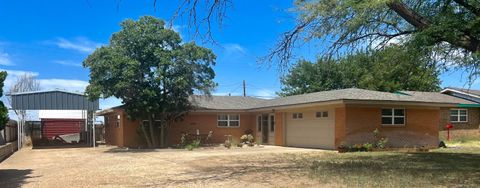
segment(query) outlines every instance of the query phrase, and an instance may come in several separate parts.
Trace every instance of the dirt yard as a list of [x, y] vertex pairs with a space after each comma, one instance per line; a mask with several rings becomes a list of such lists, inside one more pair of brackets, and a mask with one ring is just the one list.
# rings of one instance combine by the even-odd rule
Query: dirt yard
[[45, 149], [25, 149], [16, 153], [6, 160], [0, 163], [0, 187], [92, 187], [96, 186], [115, 187], [244, 187], [287, 187], [314, 186], [320, 183], [308, 177], [308, 172], [285, 159], [290, 153], [309, 153], [321, 155], [332, 151], [267, 146], [263, 148], [252, 148], [225, 150], [200, 149], [192, 151], [167, 149], [161, 150], [127, 150], [110, 147], [93, 148]]

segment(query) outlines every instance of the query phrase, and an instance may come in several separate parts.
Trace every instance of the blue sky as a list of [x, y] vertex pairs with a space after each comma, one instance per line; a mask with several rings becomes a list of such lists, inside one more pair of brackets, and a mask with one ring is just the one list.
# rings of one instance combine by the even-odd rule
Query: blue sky
[[[153, 5], [153, 1], [115, 0], [105, 0], [61, 1], [51, 1], [47, 4], [39, 1], [4, 1], [0, 3], [0, 69], [8, 71], [10, 75], [7, 79], [5, 89], [14, 81], [15, 77], [25, 72], [37, 75], [40, 80], [43, 89], [62, 89], [81, 92], [88, 83], [88, 70], [81, 67], [81, 62], [97, 47], [108, 43], [110, 35], [120, 29], [119, 25], [121, 21], [129, 18], [136, 19], [144, 15], [151, 15], [168, 20], [178, 5], [173, 1], [158, 1], [156, 11]], [[213, 35], [219, 45], [205, 44], [204, 46], [212, 48], [217, 56], [217, 64], [214, 68], [217, 74], [215, 81], [220, 84], [214, 94], [221, 95], [240, 95], [242, 91], [241, 87], [242, 79], [247, 81], [247, 94], [253, 96], [273, 97], [280, 87], [279, 75], [276, 69], [257, 64], [257, 59], [267, 54], [268, 50], [273, 47], [280, 34], [293, 27], [294, 16], [287, 10], [292, 7], [292, 1], [256, 0], [235, 1], [228, 13], [228, 17], [220, 29], [214, 24]], [[442, 73], [442, 87], [448, 86], [467, 87], [461, 71]], [[192, 30], [184, 20], [179, 19], [174, 24], [176, 30], [180, 32], [184, 40], [192, 41]], [[321, 46], [312, 44], [301, 48], [298, 58], [314, 59], [316, 52], [320, 51]], [[101, 102], [101, 107], [105, 108], [119, 104], [118, 100], [110, 99]], [[480, 84], [475, 83], [472, 88], [480, 88]], [[197, 39], [197, 45], [202, 43]]]

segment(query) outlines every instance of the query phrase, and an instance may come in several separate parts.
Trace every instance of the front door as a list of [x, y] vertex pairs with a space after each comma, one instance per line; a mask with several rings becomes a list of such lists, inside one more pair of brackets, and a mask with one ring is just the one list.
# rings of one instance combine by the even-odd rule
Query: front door
[[262, 129], [261, 127], [262, 133], [262, 142], [263, 144], [267, 144], [268, 143], [269, 133], [269, 126], [268, 128], [269, 123], [269, 119], [267, 114], [263, 114], [261, 115], [262, 119], [261, 123]]
[[263, 144], [274, 144], [275, 118], [274, 114], [261, 114], [257, 116], [257, 139], [258, 143]]

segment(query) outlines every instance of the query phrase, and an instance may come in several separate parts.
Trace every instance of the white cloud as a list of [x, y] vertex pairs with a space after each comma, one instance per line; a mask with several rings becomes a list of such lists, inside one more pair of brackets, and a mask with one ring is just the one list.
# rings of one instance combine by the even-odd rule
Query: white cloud
[[90, 40], [86, 38], [82, 37], [79, 37], [73, 40], [69, 40], [64, 38], [59, 38], [53, 42], [57, 47], [65, 49], [69, 49], [84, 53], [92, 53], [94, 50], [102, 45], [101, 43], [97, 43]]
[[9, 54], [7, 53], [1, 53], [0, 51], [0, 65], [9, 66], [13, 66], [14, 64], [11, 60]]
[[276, 93], [275, 92], [275, 91], [267, 89], [258, 89], [260, 90], [255, 90], [253, 93], [254, 96], [257, 97], [261, 98], [270, 99], [277, 97]]
[[[67, 79], [58, 79], [55, 78], [51, 79], [38, 79], [39, 83], [40, 81], [40, 86], [42, 90], [51, 90], [58, 89], [62, 90], [71, 91], [83, 92], [88, 84], [88, 82], [83, 80]], [[37, 72], [28, 71], [20, 70], [10, 70], [0, 69], [0, 71], [6, 71], [8, 74], [6, 79], [4, 83], [4, 91], [9, 91], [10, 87], [15, 83], [19, 76], [26, 74], [29, 74], [34, 76], [38, 76], [40, 74]]]
[[77, 63], [73, 61], [67, 60], [57, 60], [52, 62], [54, 63], [66, 66], [81, 67], [82, 67], [82, 64], [81, 63]]
[[106, 109], [121, 105], [122, 103], [121, 99], [119, 99], [114, 97], [110, 97], [105, 99], [100, 99], [99, 101], [100, 105], [100, 109]]
[[14, 83], [17, 79], [18, 77], [22, 75], [27, 74], [34, 76], [38, 76], [40, 74], [37, 72], [26, 71], [18, 70], [10, 70], [0, 69], [0, 71], [6, 71], [7, 73], [7, 77], [5, 81], [4, 82], [4, 89], [3, 87], [4, 92], [8, 92], [10, 88]]
[[40, 85], [40, 87], [44, 90], [51, 90], [56, 89], [69, 91], [78, 92], [84, 92], [89, 83], [86, 81], [81, 80], [65, 79], [39, 79]]
[[245, 48], [240, 45], [235, 43], [230, 43], [232, 44], [225, 44], [224, 46], [226, 54], [229, 55], [237, 54], [246, 55], [247, 51]]

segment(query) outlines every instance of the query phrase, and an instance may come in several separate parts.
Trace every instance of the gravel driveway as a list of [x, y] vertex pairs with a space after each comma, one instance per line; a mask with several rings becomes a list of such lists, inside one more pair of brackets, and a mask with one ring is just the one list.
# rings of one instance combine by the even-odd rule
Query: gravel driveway
[[226, 187], [263, 187], [267, 186], [272, 187], [313, 186], [319, 183], [311, 180], [301, 168], [296, 167], [290, 160], [286, 160], [286, 155], [310, 152], [328, 152], [330, 151], [270, 146], [266, 146], [262, 148], [216, 149], [199, 149], [192, 151], [170, 149], [150, 150], [128, 150], [111, 147], [54, 149], [24, 149], [16, 153], [0, 164], [0, 187], [90, 187], [94, 186], [117, 187]]

